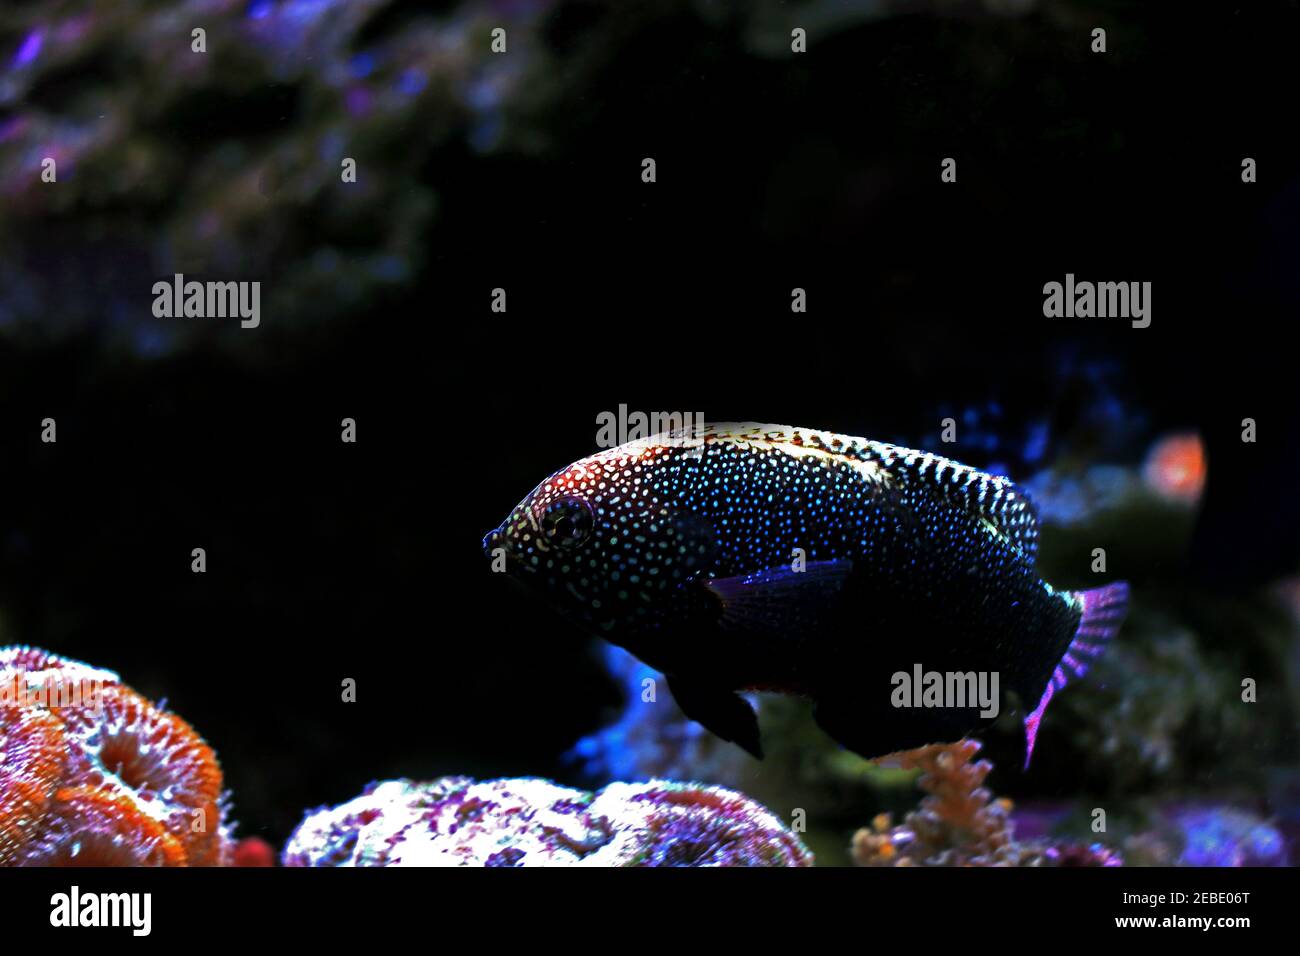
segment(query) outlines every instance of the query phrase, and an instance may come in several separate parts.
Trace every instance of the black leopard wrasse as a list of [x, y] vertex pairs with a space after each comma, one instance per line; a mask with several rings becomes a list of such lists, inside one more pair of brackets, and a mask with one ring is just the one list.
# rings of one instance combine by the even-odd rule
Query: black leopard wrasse
[[1122, 581], [1082, 592], [1057, 590], [1036, 575], [1037, 523], [1031, 502], [1011, 481], [927, 452], [811, 429], [749, 423], [705, 424], [622, 445], [578, 461], [543, 480], [482, 543], [496, 565], [533, 589], [580, 627], [624, 647], [663, 673], [682, 710], [716, 734], [762, 756], [757, 719], [740, 691], [756, 690], [804, 695], [816, 701], [815, 719], [837, 742], [867, 757], [960, 738], [993, 722], [1006, 695], [1025, 712], [1027, 765], [1043, 713], [1054, 694], [1085, 672], [1124, 620], [1129, 590]]

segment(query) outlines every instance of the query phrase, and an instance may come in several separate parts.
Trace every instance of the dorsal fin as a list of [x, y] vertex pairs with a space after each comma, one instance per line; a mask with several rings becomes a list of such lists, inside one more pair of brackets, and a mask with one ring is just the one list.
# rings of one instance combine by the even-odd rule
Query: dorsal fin
[[1036, 558], [1038, 537], [1037, 516], [1032, 501], [1010, 479], [990, 474], [937, 454], [890, 445], [878, 445], [883, 464], [896, 473], [900, 472], [948, 504], [983, 518], [995, 532], [1010, 542], [1032, 563]]
[[925, 489], [945, 503], [985, 519], [991, 530], [1013, 544], [1031, 563], [1037, 558], [1037, 515], [1031, 500], [1008, 478], [989, 474], [943, 456], [892, 444], [812, 429], [772, 424], [730, 422], [699, 424], [690, 429], [672, 433], [672, 437], [702, 439], [704, 444], [723, 442], [754, 446], [779, 446], [798, 453], [819, 453], [857, 464], [859, 471], [875, 482], [888, 482], [893, 475], [920, 489]]

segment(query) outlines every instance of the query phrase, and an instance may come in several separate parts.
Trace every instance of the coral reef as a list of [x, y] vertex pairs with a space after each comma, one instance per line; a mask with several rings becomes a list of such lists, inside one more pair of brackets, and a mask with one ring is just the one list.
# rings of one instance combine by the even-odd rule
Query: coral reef
[[1249, 809], [1225, 804], [1176, 802], [1160, 808], [1142, 830], [1128, 837], [1124, 842], [1126, 856], [1133, 865], [1240, 867], [1245, 866], [1288, 866], [1288, 853], [1284, 836], [1273, 823]]
[[933, 745], [891, 756], [906, 769], [922, 769], [918, 783], [927, 794], [918, 809], [908, 814], [901, 826], [893, 826], [889, 814], [880, 814], [870, 825], [854, 834], [852, 849], [854, 861], [863, 866], [1114, 866], [1123, 864], [1117, 853], [1099, 845], [1086, 846], [1016, 841], [1010, 819], [1011, 801], [996, 798], [982, 785], [993, 766], [987, 760], [974, 760], [982, 747], [978, 741], [967, 739], [954, 744]]
[[218, 865], [228, 862], [230, 844], [225, 819], [221, 772], [214, 752], [187, 723], [120, 683], [115, 674], [30, 647], [0, 647], [0, 846], [0, 866], [49, 866]]
[[[1210, 653], [1199, 635], [1164, 613], [1139, 610], [1134, 616], [1131, 632], [1111, 649], [1111, 658], [1098, 663], [1095, 682], [1064, 704], [1063, 711], [1073, 722], [1073, 745], [1079, 752], [1099, 755], [1107, 761], [1110, 786], [1116, 790], [1136, 790], [1154, 780], [1170, 785], [1192, 776], [1197, 765], [1188, 763], [1190, 757], [1224, 751], [1224, 760], [1231, 760], [1264, 731], [1240, 705], [1239, 667]], [[1188, 739], [1203, 741], [1205, 746], [1188, 748]]]
[[475, 782], [467, 778], [449, 777], [426, 783], [396, 780], [370, 785], [361, 796], [334, 808], [322, 808], [307, 815], [286, 845], [282, 859], [286, 866], [811, 866], [812, 854], [775, 816], [745, 796], [717, 787], [656, 781], [644, 784], [615, 783], [595, 793], [565, 788], [546, 780], [531, 778]]
[[[1227, 867], [1252, 866], [1286, 866], [1293, 853], [1288, 848], [1284, 826], [1272, 815], [1261, 814], [1259, 797], [1246, 796], [1238, 800], [1221, 799], [1192, 799], [1170, 795], [1155, 799], [1145, 799], [1115, 804], [1107, 822], [1107, 841], [1122, 848], [1125, 866], [1204, 866]], [[1077, 801], [1044, 801], [1017, 807], [1013, 815], [1017, 838], [1047, 839], [1051, 833], [1072, 832], [1087, 825]]]
[[[477, 0], [420, 12], [392, 0], [312, 0], [304, 2], [186, 0], [161, 6], [77, 1], [0, 8], [0, 48], [13, 53], [0, 70], [0, 275], [7, 293], [0, 305], [0, 331], [49, 342], [92, 329], [109, 345], [149, 359], [198, 346], [248, 350], [248, 336], [226, 335], [221, 325], [152, 319], [146, 293], [153, 281], [179, 273], [255, 280], [277, 275], [261, 305], [292, 330], [337, 318], [377, 294], [406, 285], [426, 253], [426, 235], [437, 217], [443, 175], [433, 186], [422, 177], [437, 155], [494, 151], [508, 134], [507, 110], [544, 48], [535, 35], [550, 2], [490, 3]], [[492, 56], [490, 30], [508, 30], [510, 56]], [[95, 220], [96, 229], [76, 232], [66, 225], [78, 217]], [[342, 182], [341, 163], [356, 160], [356, 182]], [[39, 251], [46, 240], [62, 249], [58, 264]], [[56, 161], [54, 183], [41, 181], [46, 158]], [[204, 53], [193, 50], [195, 28], [206, 30]]]

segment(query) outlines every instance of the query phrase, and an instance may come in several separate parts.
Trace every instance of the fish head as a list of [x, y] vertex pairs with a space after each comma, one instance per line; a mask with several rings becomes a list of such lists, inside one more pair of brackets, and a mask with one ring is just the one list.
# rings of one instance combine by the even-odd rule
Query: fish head
[[562, 471], [541, 484], [520, 502], [500, 525], [484, 536], [483, 545], [486, 554], [493, 559], [504, 552], [507, 572], [533, 575], [556, 558], [578, 558], [597, 527], [595, 511], [585, 496], [568, 488]]
[[701, 568], [707, 549], [707, 531], [653, 493], [651, 476], [664, 450], [648, 449], [630, 453], [620, 449], [585, 459], [558, 471], [540, 484], [512, 510], [504, 521], [482, 539], [485, 553], [496, 561], [504, 555], [504, 570], [543, 597], [562, 614], [591, 629], [605, 633], [655, 617], [672, 592]]

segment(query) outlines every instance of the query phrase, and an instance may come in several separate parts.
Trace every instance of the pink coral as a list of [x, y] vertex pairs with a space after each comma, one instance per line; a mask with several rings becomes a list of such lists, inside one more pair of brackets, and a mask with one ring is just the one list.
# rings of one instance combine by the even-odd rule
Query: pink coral
[[292, 836], [282, 855], [286, 866], [811, 866], [812, 854], [773, 814], [744, 796], [722, 788], [654, 781], [643, 784], [615, 783], [595, 793], [569, 789], [539, 778], [511, 779], [477, 783], [467, 778], [449, 777], [426, 783], [397, 780], [371, 785], [361, 796], [333, 809], [323, 808], [308, 815]]

